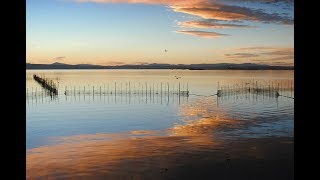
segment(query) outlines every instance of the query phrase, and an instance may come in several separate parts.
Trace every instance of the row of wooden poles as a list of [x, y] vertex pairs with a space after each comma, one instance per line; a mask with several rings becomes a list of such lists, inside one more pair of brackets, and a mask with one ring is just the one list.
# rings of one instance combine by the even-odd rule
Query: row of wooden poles
[[287, 81], [286, 84], [277, 82], [273, 82], [263, 83], [256, 81], [252, 80], [254, 81], [244, 82], [239, 84], [229, 85], [224, 85], [220, 86], [219, 81], [218, 83], [217, 96], [220, 97], [225, 95], [229, 95], [244, 94], [250, 93], [268, 96], [277, 97], [283, 95], [282, 92], [289, 92], [292, 94], [291, 95], [287, 97], [293, 97], [292, 95], [294, 91], [293, 81], [291, 80]]
[[65, 86], [65, 95], [82, 94], [98, 94], [102, 95], [113, 94], [139, 94], [143, 95], [152, 94], [175, 94], [185, 96], [189, 96], [189, 91], [188, 84], [189, 83], [181, 85], [179, 82], [177, 85], [173, 84], [172, 83], [171, 87], [169, 83], [165, 83], [155, 84], [154, 83], [150, 84], [146, 83], [132, 84], [130, 82], [126, 83], [119, 83], [115, 82], [114, 85], [106, 84], [108, 85], [98, 86], [87, 87], [85, 86], [82, 87], [78, 86]]
[[33, 77], [36, 82], [37, 82], [46, 90], [52, 95], [58, 95], [58, 89], [55, 83], [51, 80], [46, 79], [46, 78], [38, 76], [35, 74], [34, 73]]
[[[83, 94], [76, 94], [65, 96], [65, 100], [62, 102], [86, 102], [90, 103], [95, 101], [108, 103], [113, 104], [160, 104], [179, 103], [183, 102], [188, 101], [189, 96], [178, 96], [174, 94], [162, 94], [162, 96], [159, 92], [159, 94], [143, 94], [145, 95], [139, 94], [122, 94], [124, 95], [119, 94], [115, 94], [106, 96], [102, 95], [98, 95], [90, 94], [91, 95]], [[39, 94], [32, 96], [26, 98], [26, 102], [29, 104], [27, 105], [31, 104], [35, 103], [35, 104], [52, 102], [56, 101], [63, 100], [64, 98], [56, 96], [46, 96], [40, 93]]]

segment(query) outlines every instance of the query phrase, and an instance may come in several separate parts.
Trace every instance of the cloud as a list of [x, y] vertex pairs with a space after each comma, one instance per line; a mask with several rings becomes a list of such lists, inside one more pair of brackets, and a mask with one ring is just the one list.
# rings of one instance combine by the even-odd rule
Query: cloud
[[[253, 28], [253, 26], [238, 24], [234, 24], [234, 22], [248, 23], [249, 22], [270, 23], [286, 25], [293, 25], [294, 22], [293, 17], [286, 16], [286, 11], [282, 11], [279, 13], [271, 13], [263, 9], [263, 6], [259, 6], [259, 3], [266, 3], [287, 2], [284, 0], [259, 0], [255, 1], [251, 0], [240, 0], [238, 1], [232, 0], [166, 0], [72, 0], [70, 1], [82, 2], [105, 3], [121, 3], [140, 4], [163, 5], [174, 12], [177, 12], [199, 17], [201, 19], [192, 21], [178, 22], [178, 26], [185, 28], [199, 28], [203, 29], [210, 28]], [[221, 34], [213, 32], [203, 31], [196, 31], [178, 30], [177, 33], [180, 33], [192, 35], [204, 38], [215, 38], [225, 36], [228, 34]], [[257, 6], [246, 7], [246, 1], [257, 2]], [[276, 6], [281, 8], [283, 6]]]
[[279, 2], [287, 4], [293, 4], [294, 2], [294, 0], [227, 0], [230, 1], [237, 2], [241, 1], [246, 2], [263, 3], [269, 3], [267, 4], [272, 3], [281, 3]]
[[108, 62], [104, 62], [102, 65], [110, 66], [114, 66], [129, 65], [145, 65], [150, 64], [149, 62], [141, 61], [133, 62], [131, 63], [119, 61], [106, 61]]
[[225, 56], [227, 56], [229, 58], [245, 58], [258, 57], [259, 55], [258, 54], [246, 53], [236, 53], [232, 54], [225, 54]]
[[123, 3], [140, 4], [162, 4], [166, 5], [181, 4], [192, 4], [194, 3], [204, 1], [202, 0], [188, 0], [190, 1], [182, 0], [74, 0], [72, 1], [81, 2], [86, 2], [103, 3]]
[[103, 63], [104, 65], [113, 66], [119, 65], [123, 65], [126, 63], [119, 61], [110, 61]]
[[294, 48], [292, 47], [279, 47], [257, 46], [255, 47], [248, 47], [236, 48], [231, 51], [235, 52], [233, 51], [238, 51], [238, 52], [230, 54], [225, 54], [225, 56], [232, 58], [236, 58], [239, 60], [252, 57], [259, 57], [258, 59], [254, 58], [249, 61], [262, 63], [264, 64], [285, 65], [293, 65], [294, 59]]
[[246, 50], [244, 51], [251, 50], [267, 50], [278, 49], [274, 47], [259, 46], [255, 46], [253, 47], [244, 47], [234, 49], [236, 50]]
[[244, 25], [234, 24], [217, 23], [215, 20], [201, 20], [199, 21], [191, 21], [179, 22], [178, 25], [184, 28], [252, 28], [253, 26]]
[[291, 55], [283, 56], [279, 57], [275, 57], [270, 59], [268, 59], [272, 61], [277, 60], [294, 60], [294, 55], [293, 54]]
[[293, 24], [293, 19], [287, 17], [281, 16], [276, 13], [267, 13], [260, 9], [253, 9], [246, 7], [239, 6], [233, 5], [220, 4], [214, 3], [202, 2], [191, 6], [187, 6], [175, 5], [171, 6], [175, 12], [179, 12], [188, 14], [198, 16], [205, 19], [213, 19], [226, 21], [243, 20], [259, 22], [270, 23], [289, 24]]
[[63, 56], [59, 56], [57, 57], [56, 57], [52, 60], [57, 61], [62, 61], [67, 57]]
[[[166, 5], [174, 11], [192, 15], [200, 17], [206, 19], [212, 19], [228, 21], [241, 20], [255, 21], [267, 23], [293, 24], [293, 19], [289, 17], [281, 16], [276, 13], [267, 13], [260, 9], [255, 9], [247, 7], [235, 5], [229, 5], [224, 3], [224, 1], [210, 0], [192, 0], [188, 1], [182, 0], [76, 0], [74, 1], [81, 2], [109, 3], [132, 3], [155, 4], [159, 4]], [[261, 2], [261, 0], [258, 1]]]
[[185, 34], [192, 35], [204, 38], [216, 38], [224, 36], [229, 36], [226, 34], [222, 34], [214, 32], [202, 31], [192, 31], [184, 30], [180, 30], [175, 32]]
[[269, 52], [265, 52], [261, 54], [270, 55], [281, 55], [279, 56], [283, 55], [288, 56], [289, 55], [293, 55], [294, 51], [293, 49], [284, 49], [280, 50], [277, 50]]
[[238, 51], [258, 51], [263, 54], [270, 55], [284, 55], [293, 54], [294, 52], [294, 48], [292, 47], [280, 47], [262, 46], [253, 46], [251, 47], [246, 47], [236, 48], [233, 50]]

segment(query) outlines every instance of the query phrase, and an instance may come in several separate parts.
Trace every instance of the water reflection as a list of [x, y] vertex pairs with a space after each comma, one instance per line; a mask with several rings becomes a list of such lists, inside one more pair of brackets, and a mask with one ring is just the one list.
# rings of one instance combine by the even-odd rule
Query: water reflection
[[[172, 127], [162, 130], [136, 130], [124, 133], [106, 134], [85, 134], [73, 136], [65, 136], [52, 138], [52, 145], [42, 146], [27, 150], [27, 178], [63, 178], [67, 179], [71, 178], [100, 179], [171, 179], [188, 178], [187, 174], [195, 170], [201, 173], [215, 177], [220, 177], [210, 173], [214, 172], [222, 172], [229, 173], [231, 167], [236, 168], [257, 168], [258, 158], [267, 162], [272, 161], [276, 157], [281, 165], [287, 167], [283, 170], [291, 169], [292, 149], [292, 137], [272, 138], [248, 139], [239, 137], [235, 140], [221, 138], [217, 132], [223, 132], [243, 128], [244, 122], [239, 119], [228, 119], [223, 109], [212, 108], [213, 98], [201, 98], [189, 104], [181, 105], [179, 113], [184, 120], [182, 124], [176, 124]], [[197, 170], [192, 168], [197, 163], [204, 164], [203, 169]], [[178, 173], [182, 167], [191, 170], [185, 174]], [[291, 172], [283, 171], [283, 174], [291, 176]], [[278, 151], [274, 152], [271, 147], [277, 147]], [[217, 167], [214, 171], [211, 167]], [[251, 124], [244, 124], [247, 126]], [[279, 152], [281, 156], [279, 159]]]
[[[150, 70], [126, 70], [116, 71], [108, 70], [94, 71], [87, 71], [37, 71], [36, 74], [42, 74], [49, 78], [59, 77], [58, 85], [62, 91], [68, 86], [67, 90], [84, 89], [93, 91], [93, 85], [99, 93], [93, 95], [74, 93], [69, 96], [60, 92], [56, 99], [45, 96], [27, 96], [27, 179], [165, 179], [238, 179], [243, 176], [247, 179], [292, 179], [293, 145], [293, 106], [294, 100], [283, 97], [273, 98], [262, 96], [224, 96], [220, 98], [212, 96], [216, 91], [218, 82], [222, 84], [229, 84], [245, 82], [253, 77], [260, 81], [283, 83], [288, 84], [288, 79], [293, 79], [293, 71], [200, 71], [168, 70], [162, 71]], [[113, 94], [108, 96], [100, 95], [100, 86], [107, 91], [114, 88], [107, 85], [116, 82], [142, 82], [150, 85], [165, 82], [172, 84], [179, 83], [173, 76], [179, 76], [182, 84], [186, 84], [192, 93], [189, 97], [169, 96], [151, 93], [138, 95]], [[29, 93], [41, 88], [31, 79], [27, 79], [27, 89]], [[126, 89], [125, 84], [117, 84], [118, 89]], [[147, 86], [150, 91], [154, 86]], [[177, 90], [177, 86], [169, 86]], [[292, 95], [284, 91], [284, 95]]]

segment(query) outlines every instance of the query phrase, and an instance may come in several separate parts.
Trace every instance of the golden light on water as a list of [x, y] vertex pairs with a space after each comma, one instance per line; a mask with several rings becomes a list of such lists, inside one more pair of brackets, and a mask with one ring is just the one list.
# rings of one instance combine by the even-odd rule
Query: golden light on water
[[[182, 106], [181, 113], [185, 116], [192, 116], [197, 114], [203, 116], [197, 120], [191, 121], [185, 124], [174, 126], [165, 130], [137, 130], [125, 133], [109, 134], [86, 134], [64, 137], [57, 137], [52, 139], [56, 144], [34, 148], [27, 151], [27, 175], [29, 178], [38, 177], [73, 177], [82, 176], [99, 177], [99, 176], [112, 178], [126, 176], [132, 174], [142, 174], [149, 171], [150, 166], [158, 170], [164, 167], [174, 167], [187, 160], [185, 153], [199, 152], [204, 149], [213, 148], [220, 144], [215, 139], [212, 132], [216, 127], [230, 124], [236, 122], [233, 120], [221, 119], [203, 108], [196, 105], [194, 109], [188, 106]], [[153, 176], [161, 171], [151, 173]], [[202, 101], [203, 107], [207, 104]], [[182, 162], [177, 163], [177, 159]], [[128, 170], [128, 175], [124, 174]]]

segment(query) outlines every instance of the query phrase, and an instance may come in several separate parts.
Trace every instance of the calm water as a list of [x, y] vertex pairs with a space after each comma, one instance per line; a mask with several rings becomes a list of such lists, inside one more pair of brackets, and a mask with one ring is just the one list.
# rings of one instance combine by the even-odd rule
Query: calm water
[[[202, 166], [211, 165], [207, 163], [216, 162], [217, 169], [221, 168], [219, 163], [232, 161], [242, 163], [242, 159], [250, 160], [255, 168], [257, 162], [266, 159], [264, 165], [276, 156], [270, 149], [277, 148], [282, 157], [275, 159], [288, 159], [284, 163], [284, 167], [292, 168], [290, 164], [293, 158], [294, 99], [279, 96], [278, 98], [258, 95], [243, 95], [218, 97], [214, 95], [219, 85], [224, 85], [255, 81], [278, 84], [284, 87], [291, 87], [290, 81], [294, 75], [293, 71], [201, 71], [179, 70], [40, 70], [27, 71], [26, 103], [27, 119], [27, 177], [60, 178], [81, 177], [95, 179], [103, 179], [107, 177], [113, 179], [178, 179], [188, 175], [180, 172], [192, 167], [188, 170], [203, 174], [210, 172], [197, 169], [197, 162]], [[41, 75], [53, 80], [59, 87], [59, 95], [53, 98], [45, 95], [39, 84], [32, 79], [33, 74]], [[176, 94], [166, 94], [167, 89], [176, 91], [179, 87], [179, 82], [181, 90], [189, 90], [190, 96], [180, 96]], [[279, 94], [294, 97], [293, 92], [284, 90]], [[222, 169], [218, 172], [227, 172], [223, 176], [227, 174], [228, 169]], [[124, 93], [129, 91], [129, 82], [132, 94]], [[92, 91], [84, 95], [82, 91]], [[66, 90], [71, 93], [64, 94]], [[114, 92], [109, 94], [103, 92]], [[93, 89], [96, 93], [92, 94]]]

